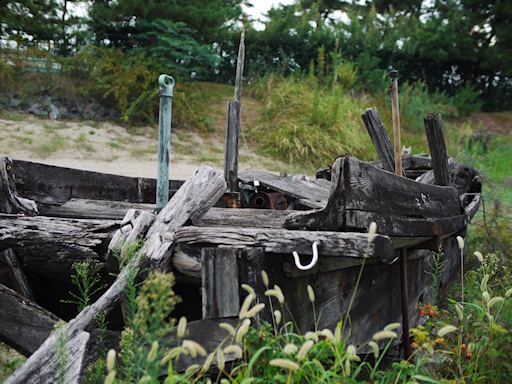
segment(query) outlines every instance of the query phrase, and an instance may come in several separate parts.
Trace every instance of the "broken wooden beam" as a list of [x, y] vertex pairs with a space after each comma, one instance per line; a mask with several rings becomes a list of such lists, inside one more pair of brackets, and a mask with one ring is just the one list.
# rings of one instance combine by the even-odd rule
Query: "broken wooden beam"
[[11, 278], [11, 282], [15, 290], [21, 295], [28, 299], [28, 300], [35, 301], [34, 296], [29, 285], [25, 275], [16, 256], [15, 252], [11, 249], [6, 249], [0, 253], [0, 263], [4, 263], [7, 267]]
[[37, 350], [53, 330], [55, 323], [61, 319], [4, 285], [0, 284], [0, 339], [5, 343], [26, 356], [29, 356]]
[[381, 118], [376, 108], [369, 108], [362, 115], [363, 121], [371, 138], [375, 148], [381, 160], [381, 164], [383, 169], [390, 172], [394, 172], [394, 158], [392, 145]]
[[31, 216], [37, 215], [38, 213], [37, 207], [34, 201], [19, 196], [17, 191], [15, 179], [12, 169], [12, 162], [7, 156], [0, 156], [0, 212], [10, 214], [15, 214], [19, 213]]
[[448, 159], [442, 123], [441, 115], [438, 113], [429, 113], [424, 120], [425, 128], [431, 155], [432, 159], [432, 163], [435, 179], [435, 184], [438, 185], [445, 186], [449, 185], [450, 179], [450, 174], [448, 166]]

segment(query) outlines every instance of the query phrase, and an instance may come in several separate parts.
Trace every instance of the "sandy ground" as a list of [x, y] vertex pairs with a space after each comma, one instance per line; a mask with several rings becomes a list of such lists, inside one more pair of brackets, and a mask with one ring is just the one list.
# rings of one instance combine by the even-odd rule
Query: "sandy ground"
[[[157, 139], [156, 127], [144, 127], [128, 130], [123, 127], [108, 123], [65, 121], [55, 121], [40, 119], [27, 115], [7, 115], [0, 119], [0, 152], [14, 158], [60, 166], [131, 176], [156, 177]], [[192, 175], [200, 165], [206, 164], [219, 169], [223, 168], [224, 142], [220, 132], [203, 135], [175, 130], [172, 136], [170, 175], [171, 179], [186, 179]], [[272, 171], [288, 170], [288, 165], [257, 154], [242, 140], [240, 150], [240, 170], [261, 169]]]

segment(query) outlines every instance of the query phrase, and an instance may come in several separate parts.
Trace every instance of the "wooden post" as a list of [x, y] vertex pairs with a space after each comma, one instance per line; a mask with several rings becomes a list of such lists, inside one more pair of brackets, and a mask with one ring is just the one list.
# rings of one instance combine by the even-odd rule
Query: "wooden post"
[[395, 170], [394, 158], [390, 140], [378, 111], [376, 108], [369, 108], [362, 114], [362, 118], [378, 154], [381, 160], [383, 169], [390, 172], [394, 172]]
[[441, 115], [438, 113], [428, 113], [424, 120], [424, 123], [427, 137], [431, 155], [435, 181], [435, 184], [445, 186], [449, 185], [450, 175], [448, 165], [448, 159], [442, 123]]
[[241, 129], [241, 97], [243, 77], [245, 50], [244, 39], [245, 33], [242, 31], [239, 47], [235, 81], [234, 100], [228, 101], [228, 113], [225, 150], [224, 177], [230, 192], [238, 192], [238, 184], [237, 180], [238, 174], [238, 160], [239, 144]]
[[4, 251], [0, 253], [0, 261], [4, 262], [8, 267], [10, 271], [11, 277], [15, 286], [15, 290], [21, 295], [30, 300], [36, 302], [25, 275], [22, 270], [15, 253], [12, 249], [9, 248]]
[[[404, 355], [407, 360], [410, 357], [412, 353], [409, 334], [409, 315], [408, 311], [409, 305], [408, 282], [407, 265], [407, 253], [405, 248], [400, 249], [400, 265], [401, 285], [402, 307], [402, 323], [403, 337]], [[402, 177], [401, 145], [400, 132], [399, 103], [398, 88], [398, 84], [397, 80], [398, 74], [397, 70], [393, 70], [389, 72], [392, 80], [391, 88], [393, 125], [394, 141], [395, 173]]]
[[3, 213], [14, 214], [21, 213], [30, 216], [34, 216], [38, 214], [36, 203], [34, 201], [18, 196], [16, 187], [15, 178], [12, 169], [12, 161], [5, 156], [0, 156], [0, 212]]
[[240, 303], [239, 285], [238, 274], [238, 261], [241, 250], [233, 247], [219, 247], [217, 248], [203, 248], [201, 252], [202, 258], [202, 305], [203, 319], [231, 317], [239, 315]]
[[157, 183], [156, 200], [156, 212], [160, 211], [167, 203], [169, 199], [169, 159], [171, 132], [172, 108], [173, 89], [175, 82], [171, 76], [165, 75], [160, 75], [159, 80], [160, 92], [159, 129], [158, 154]]

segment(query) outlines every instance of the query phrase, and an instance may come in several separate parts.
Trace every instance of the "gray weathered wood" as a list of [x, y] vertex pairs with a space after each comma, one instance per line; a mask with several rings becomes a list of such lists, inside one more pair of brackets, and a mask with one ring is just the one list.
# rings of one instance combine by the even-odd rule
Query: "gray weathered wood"
[[283, 229], [257, 228], [204, 227], [185, 226], [176, 230], [172, 237], [177, 244], [198, 245], [222, 245], [241, 248], [250, 247], [260, 247], [269, 253], [277, 253], [290, 254], [295, 250], [301, 255], [312, 255], [312, 242], [319, 241], [319, 254], [323, 256], [350, 257], [357, 258], [368, 257], [386, 261], [392, 259], [394, 255], [390, 240], [387, 236], [378, 235], [373, 243], [368, 244], [366, 234], [362, 233], [310, 231], [291, 231]]
[[[201, 167], [178, 191], [159, 214], [156, 221], [151, 228], [153, 236], [161, 236], [158, 231], [172, 231], [185, 223], [191, 218], [199, 218], [217, 201], [225, 189], [225, 185], [222, 174], [208, 167]], [[154, 243], [147, 248], [145, 247], [134, 256], [123, 269], [109, 288], [96, 302], [85, 308], [73, 319], [61, 328], [70, 340], [74, 340], [81, 332], [94, 326], [98, 313], [107, 313], [122, 297], [126, 287], [129, 275], [137, 272], [147, 264], [148, 257], [155, 249], [159, 250]], [[53, 331], [43, 344], [9, 379], [8, 384], [31, 382], [43, 370], [48, 358], [55, 357], [58, 334]], [[167, 241], [169, 249], [172, 245], [172, 241]]]
[[17, 259], [16, 255], [12, 249], [7, 249], [0, 253], [0, 262], [4, 262], [8, 267], [10, 271], [12, 278], [15, 290], [20, 294], [30, 300], [35, 302], [34, 296], [31, 290], [25, 275]]
[[235, 88], [234, 95], [235, 101], [241, 103], [241, 99], [243, 79], [244, 68], [245, 58], [245, 30], [242, 30], [239, 46], [237, 61], [236, 73], [235, 78]]
[[448, 166], [448, 159], [442, 123], [441, 115], [438, 113], [429, 113], [424, 120], [425, 128], [432, 159], [433, 170], [434, 172], [436, 184], [439, 185], [445, 186], [449, 185], [450, 178], [450, 174]]
[[12, 162], [7, 156], [0, 156], [0, 212], [4, 213], [13, 214], [21, 213], [26, 215], [33, 216], [38, 214], [37, 206], [34, 201], [19, 196], [16, 188], [15, 177], [12, 171]]
[[53, 330], [55, 322], [60, 321], [58, 317], [12, 290], [0, 284], [0, 339], [5, 343], [26, 356], [29, 356], [37, 350]]
[[305, 206], [311, 208], [324, 208], [329, 196], [329, 191], [325, 188], [310, 182], [303, 180], [297, 180], [287, 177], [279, 176], [268, 172], [258, 171], [256, 172], [246, 172], [239, 175], [239, 179], [243, 182], [252, 184], [256, 180], [263, 186], [271, 188], [277, 191], [282, 192], [292, 197], [297, 199]]
[[[424, 226], [442, 219], [460, 216], [463, 213], [456, 188], [423, 184], [386, 172], [353, 158], [347, 157], [337, 159], [332, 168], [332, 176], [331, 191], [327, 205], [324, 209], [313, 211], [292, 213], [287, 217], [284, 227], [291, 229], [326, 230], [330, 231], [347, 230], [366, 230], [371, 221], [377, 221], [373, 216], [380, 219], [378, 223], [378, 232], [391, 236], [414, 236], [415, 227], [410, 227], [405, 234], [397, 230], [395, 222], [400, 219], [409, 223], [417, 223]], [[430, 234], [435, 235], [435, 228], [430, 227]]]
[[12, 248], [18, 257], [20, 263], [23, 267], [54, 278], [69, 280], [73, 263], [77, 261], [88, 260], [101, 263], [106, 253], [108, 244], [113, 233], [119, 226], [119, 222], [90, 219], [86, 220], [53, 218], [41, 216], [34, 217], [0, 214], [0, 249]]
[[381, 161], [383, 169], [390, 172], [394, 172], [394, 158], [392, 145], [383, 123], [377, 109], [375, 108], [369, 108], [362, 114], [362, 118], [365, 125]]
[[216, 248], [203, 248], [201, 252], [202, 254], [202, 309], [203, 319], [230, 317], [236, 317], [239, 313], [240, 305], [240, 297], [238, 275], [238, 265], [241, 249], [226, 247], [218, 247]]
[[226, 188], [226, 184], [221, 173], [210, 167], [203, 166], [188, 180], [187, 180], [157, 216], [153, 224], [148, 231], [142, 252], [148, 257], [153, 265], [166, 270], [170, 265], [170, 258], [173, 241], [167, 238], [163, 238], [162, 234], [172, 234], [175, 230], [189, 221], [199, 220], [222, 196]]
[[227, 124], [225, 146], [224, 173], [224, 177], [230, 191], [234, 192], [238, 191], [238, 160], [239, 144], [241, 128], [241, 120], [240, 116], [241, 112], [241, 105], [239, 101], [230, 100], [228, 103]]

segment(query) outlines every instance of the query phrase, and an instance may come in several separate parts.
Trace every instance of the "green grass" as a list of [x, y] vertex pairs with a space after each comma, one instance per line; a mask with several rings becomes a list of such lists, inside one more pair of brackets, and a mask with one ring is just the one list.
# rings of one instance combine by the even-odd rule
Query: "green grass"
[[23, 364], [26, 359], [25, 357], [1, 342], [0, 343], [0, 383], [9, 376], [11, 375], [14, 370]]
[[51, 133], [47, 139], [41, 143], [36, 145], [33, 150], [39, 156], [44, 157], [48, 157], [53, 154], [65, 148], [67, 145], [66, 138], [55, 133]]

